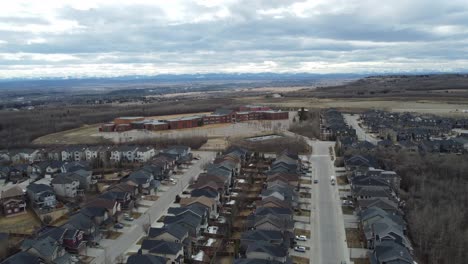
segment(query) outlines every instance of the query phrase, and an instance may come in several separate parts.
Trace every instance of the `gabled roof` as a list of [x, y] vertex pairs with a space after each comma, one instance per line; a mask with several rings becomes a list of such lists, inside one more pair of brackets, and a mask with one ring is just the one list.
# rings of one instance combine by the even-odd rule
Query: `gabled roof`
[[182, 198], [180, 201], [180, 205], [182, 206], [186, 206], [194, 204], [201, 205], [211, 209], [216, 203], [215, 199], [203, 196], [198, 197]]
[[30, 191], [34, 193], [48, 192], [52, 192], [53, 194], [53, 190], [52, 187], [48, 186], [49, 185], [41, 184], [31, 183], [26, 187], [28, 191]]
[[241, 235], [241, 240], [261, 241], [265, 241], [268, 242], [274, 240], [283, 240], [283, 235], [281, 231], [273, 230], [250, 230], [243, 232]]
[[168, 214], [174, 215], [176, 216], [184, 214], [188, 212], [196, 215], [200, 217], [203, 217], [207, 215], [208, 209], [204, 207], [189, 205], [190, 206], [180, 207], [170, 207], [168, 210]]
[[252, 252], [258, 252], [265, 253], [271, 256], [276, 257], [285, 257], [288, 255], [288, 251], [286, 248], [268, 243], [267, 243], [259, 241], [258, 242], [249, 244], [247, 249], [246, 252], [248, 254]]
[[166, 225], [178, 223], [176, 224], [182, 224], [187, 225], [193, 228], [195, 228], [201, 225], [202, 219], [201, 217], [193, 213], [187, 212], [184, 213], [176, 216], [166, 216], [163, 221]]
[[26, 242], [25, 247], [21, 246], [25, 251], [26, 251], [31, 248], [35, 249], [40, 255], [41, 256], [45, 258], [50, 258], [57, 250], [59, 246], [58, 242], [52, 238], [50, 237], [45, 237], [45, 238], [37, 240], [29, 241], [24, 241]]
[[20, 252], [15, 254], [11, 256], [2, 262], [2, 264], [40, 264], [44, 263], [40, 258], [32, 254], [27, 252], [22, 251]]
[[233, 263], [234, 264], [282, 264], [282, 262], [277, 261], [273, 260], [257, 259], [250, 259], [247, 258], [243, 259], [235, 259]]
[[47, 226], [39, 231], [38, 236], [39, 239], [43, 239], [47, 237], [49, 237], [60, 243], [61, 243], [62, 240], [65, 234], [67, 229], [63, 227], [61, 227]]
[[135, 254], [129, 256], [126, 263], [129, 264], [166, 264], [167, 261], [166, 260], [164, 257], [151, 255], [149, 254]]
[[203, 197], [214, 198], [218, 197], [219, 193], [217, 191], [210, 188], [204, 188], [202, 189], [195, 189], [191, 191], [191, 196], [194, 197]]
[[270, 214], [275, 215], [291, 215], [292, 217], [293, 211], [289, 208], [271, 207], [260, 207], [255, 210], [255, 215], [257, 216], [261, 216]]
[[170, 224], [160, 228], [150, 228], [148, 236], [150, 238], [154, 238], [159, 236], [165, 233], [167, 233], [173, 236], [179, 240], [181, 240], [186, 236], [188, 235], [188, 230], [184, 227], [178, 224]]
[[371, 256], [371, 262], [372, 264], [376, 263], [380, 263], [411, 264], [413, 263], [413, 259], [410, 254], [408, 250], [403, 246], [399, 244], [392, 241], [384, 241], [375, 247], [373, 254]]
[[258, 207], [266, 207], [266, 205], [271, 203], [272, 204], [279, 206], [277, 207], [287, 208], [291, 208], [291, 204], [286, 201], [278, 199], [278, 198], [271, 196], [269, 197], [267, 197], [261, 200], [256, 201], [257, 208]]
[[89, 206], [89, 207], [82, 208], [80, 212], [84, 215], [91, 218], [94, 217], [102, 217], [107, 213], [106, 208], [102, 207]]
[[84, 209], [78, 213], [74, 215], [71, 216], [64, 226], [64, 227], [71, 228], [69, 227], [74, 228], [82, 230], [86, 230], [91, 228], [95, 226], [95, 223], [91, 220], [89, 216], [88, 216], [82, 213]]
[[159, 240], [152, 240], [144, 239], [141, 245], [141, 249], [144, 249], [149, 251], [150, 253], [155, 254], [171, 255], [175, 255], [182, 250], [182, 244], [178, 243], [171, 242]]
[[15, 185], [5, 190], [1, 191], [0, 196], [1, 199], [3, 199], [20, 196], [24, 195], [22, 188], [17, 185]]
[[51, 184], [70, 184], [74, 182], [74, 181], [78, 181], [79, 182], [78, 176], [76, 174], [72, 173], [59, 173], [52, 179]]

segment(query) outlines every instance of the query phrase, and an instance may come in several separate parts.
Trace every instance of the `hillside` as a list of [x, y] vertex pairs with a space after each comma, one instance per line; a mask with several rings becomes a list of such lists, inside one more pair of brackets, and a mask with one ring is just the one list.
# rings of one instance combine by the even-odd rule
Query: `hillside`
[[309, 96], [321, 98], [361, 98], [384, 97], [398, 97], [402, 98], [406, 97], [417, 98], [468, 98], [468, 74], [435, 74], [433, 75], [405, 75], [373, 76], [364, 78], [341, 85], [330, 87], [320, 87], [312, 91], [308, 91], [302, 90], [295, 93], [290, 93], [289, 96]]

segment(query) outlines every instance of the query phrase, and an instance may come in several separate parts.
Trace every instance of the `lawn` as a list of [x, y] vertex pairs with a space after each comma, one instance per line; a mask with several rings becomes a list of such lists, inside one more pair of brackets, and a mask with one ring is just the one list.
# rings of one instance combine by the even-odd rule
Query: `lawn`
[[40, 221], [32, 210], [28, 210], [25, 214], [9, 217], [0, 217], [0, 232], [15, 233], [28, 234], [32, 234], [35, 229], [36, 229], [42, 226]]
[[300, 198], [311, 198], [311, 194], [309, 193], [304, 192], [300, 192]]
[[354, 228], [346, 228], [345, 230], [346, 234], [346, 238], [347, 242], [349, 248], [363, 248], [363, 242], [361, 242], [361, 235], [359, 230]]
[[107, 231], [107, 234], [106, 239], [112, 239], [114, 240], [120, 237], [120, 235], [124, 234], [122, 232], [114, 231]]
[[311, 211], [309, 210], [302, 209], [302, 210], [300, 209], [296, 211], [295, 214], [295, 215], [300, 216], [309, 216], [311, 215]]
[[132, 212], [131, 215], [134, 219], [138, 219], [142, 214], [143, 213], [136, 212]]
[[354, 211], [354, 208], [347, 206], [342, 206], [342, 210], [343, 214], [349, 215], [353, 215]]
[[305, 179], [301, 179], [300, 182], [301, 186], [303, 184], [308, 184], [308, 185], [312, 184], [312, 181], [310, 180]]
[[370, 262], [368, 258], [352, 258], [354, 259], [350, 259], [352, 260], [354, 264], [370, 264]]
[[295, 233], [296, 236], [304, 235], [305, 236], [309, 238], [310, 238], [311, 233], [310, 230], [300, 229], [295, 229], [294, 233]]
[[292, 256], [293, 263], [296, 264], [309, 264], [310, 262], [311, 261], [307, 258], [295, 256]]
[[337, 176], [337, 184], [340, 185], [345, 185], [349, 184], [348, 180], [346, 176]]
[[140, 239], [139, 240], [136, 244], [139, 245], [141, 245], [144, 239], [146, 239], [146, 237], [143, 237]]

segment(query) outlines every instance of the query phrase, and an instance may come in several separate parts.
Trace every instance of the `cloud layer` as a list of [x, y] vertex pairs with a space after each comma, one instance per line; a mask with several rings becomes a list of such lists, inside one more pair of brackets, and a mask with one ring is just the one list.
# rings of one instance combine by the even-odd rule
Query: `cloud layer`
[[435, 71], [459, 72], [468, 69], [468, 3], [464, 0], [441, 1], [411, 0], [380, 1], [376, 0], [325, 0], [301, 1], [279, 0], [217, 0], [125, 1], [121, 0], [39, 1], [22, 0], [3, 3], [0, 15], [0, 78], [25, 77], [152, 75], [166, 73], [247, 72], [373, 73], [394, 72]]

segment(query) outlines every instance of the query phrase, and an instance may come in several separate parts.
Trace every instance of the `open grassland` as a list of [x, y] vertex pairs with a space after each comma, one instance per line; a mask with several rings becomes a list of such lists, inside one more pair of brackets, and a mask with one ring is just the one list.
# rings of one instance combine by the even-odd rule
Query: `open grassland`
[[248, 98], [237, 99], [245, 103], [255, 104], [256, 103], [268, 105], [275, 107], [290, 109], [292, 108], [296, 109], [300, 107], [315, 108], [338, 108], [351, 111], [362, 111], [368, 109], [378, 109], [396, 112], [412, 112], [434, 114], [448, 116], [468, 117], [468, 113], [462, 113], [462, 110], [468, 110], [468, 98], [460, 98], [447, 101], [423, 99], [425, 100], [411, 100], [404, 98], [383, 98], [361, 99], [330, 99], [308, 98], [295, 98], [291, 97], [279, 98], [250, 97]]

